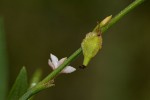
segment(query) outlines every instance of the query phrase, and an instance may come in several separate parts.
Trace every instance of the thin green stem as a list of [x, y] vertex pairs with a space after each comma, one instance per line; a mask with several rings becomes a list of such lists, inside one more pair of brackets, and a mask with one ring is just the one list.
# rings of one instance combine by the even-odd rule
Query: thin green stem
[[[113, 17], [109, 23], [110, 24], [108, 24], [104, 27], [101, 28], [102, 33], [104, 33], [106, 31], [117, 22], [123, 17], [126, 15], [132, 10], [139, 5], [145, 1], [146, 0], [136, 0], [127, 7], [119, 13], [114, 17]], [[93, 31], [94, 31], [98, 30], [99, 26], [98, 24], [94, 29]]]
[[70, 64], [70, 62], [71, 62], [77, 58], [82, 52], [82, 49], [80, 48], [74, 52], [62, 65], [59, 66], [61, 67], [59, 67], [47, 76], [42, 82], [43, 83], [44, 83], [50, 80], [51, 79], [52, 79], [62, 71], [66, 66]]
[[51, 84], [53, 83], [49, 82], [60, 73], [66, 66], [70, 64], [70, 62], [72, 62], [76, 58], [82, 53], [82, 49], [80, 48], [74, 52], [68, 59], [55, 70], [50, 73], [47, 77], [40, 82], [34, 87], [28, 90], [19, 100], [27, 100], [28, 99], [33, 95], [41, 91], [42, 90], [43, 90], [52, 86]]
[[[66, 61], [55, 70], [51, 73], [44, 79], [40, 82], [34, 87], [27, 91], [19, 100], [26, 100], [32, 96], [33, 95], [45, 89], [50, 87], [52, 85], [48, 84], [46, 83], [48, 83], [55, 77], [68, 65], [78, 57], [82, 52], [82, 48], [80, 48], [72, 54]], [[141, 4], [141, 3], [145, 1], [143, 0], [136, 0], [127, 7], [123, 10], [117, 15], [113, 18], [112, 19], [107, 25], [101, 28], [102, 33], [106, 31], [113, 25], [117, 22], [124, 16], [133, 9], [137, 6]], [[97, 25], [94, 29], [93, 31], [96, 31], [99, 27], [99, 25]]]

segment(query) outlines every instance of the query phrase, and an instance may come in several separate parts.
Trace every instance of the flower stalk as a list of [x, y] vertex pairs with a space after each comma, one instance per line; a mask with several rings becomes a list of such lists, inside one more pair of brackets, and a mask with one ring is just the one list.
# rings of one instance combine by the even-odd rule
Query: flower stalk
[[[27, 91], [19, 100], [26, 100], [28, 99], [33, 95], [39, 92], [52, 86], [51, 82], [63, 69], [78, 57], [82, 52], [81, 46], [80, 48], [73, 53], [67, 60], [65, 60], [63, 64], [62, 64], [45, 78], [34, 87]], [[106, 31], [117, 22], [129, 12], [139, 5], [143, 2], [145, 1], [143, 0], [136, 0], [127, 7], [123, 10], [117, 15], [113, 18], [111, 20], [107, 25], [101, 28], [101, 32], [104, 33]], [[99, 25], [98, 25], [94, 28], [93, 32], [99, 29]], [[45, 85], [46, 84], [48, 85]]]

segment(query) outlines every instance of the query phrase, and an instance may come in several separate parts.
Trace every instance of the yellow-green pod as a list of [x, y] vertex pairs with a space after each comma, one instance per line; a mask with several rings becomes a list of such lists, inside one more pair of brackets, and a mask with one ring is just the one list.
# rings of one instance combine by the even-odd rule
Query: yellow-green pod
[[94, 30], [93, 32], [90, 32], [86, 35], [85, 40], [84, 38], [81, 44], [81, 47], [83, 52], [84, 58], [83, 65], [79, 67], [81, 68], [84, 68], [88, 65], [90, 61], [98, 52], [102, 47], [102, 40], [101, 31], [100, 31], [102, 27], [105, 27], [110, 21], [112, 17], [112, 15], [109, 16], [102, 20], [100, 24], [98, 25], [97, 26]]
[[87, 34], [85, 38], [85, 40], [84, 38], [81, 44], [81, 47], [83, 52], [84, 58], [83, 65], [79, 67], [84, 68], [85, 68], [93, 57], [95, 56], [102, 47], [102, 40], [101, 33], [93, 32], [91, 32]]

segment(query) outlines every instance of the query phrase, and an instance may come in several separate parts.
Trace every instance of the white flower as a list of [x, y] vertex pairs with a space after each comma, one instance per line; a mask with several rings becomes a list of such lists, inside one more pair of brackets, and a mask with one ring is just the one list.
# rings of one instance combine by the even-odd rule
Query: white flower
[[[48, 63], [50, 67], [54, 70], [60, 66], [67, 58], [66, 57], [59, 60], [58, 59], [55, 55], [51, 54], [50, 55], [51, 60], [49, 59], [48, 58]], [[63, 69], [61, 73], [71, 73], [75, 71], [76, 69], [75, 68], [71, 66], [67, 66], [67, 67]]]

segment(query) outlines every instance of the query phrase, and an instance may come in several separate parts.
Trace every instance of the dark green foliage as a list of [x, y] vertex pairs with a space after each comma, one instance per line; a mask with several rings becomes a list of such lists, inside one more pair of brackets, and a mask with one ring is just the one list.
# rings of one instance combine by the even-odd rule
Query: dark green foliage
[[0, 100], [5, 100], [6, 92], [7, 92], [8, 82], [8, 63], [7, 59], [6, 46], [5, 35], [4, 30], [3, 19], [0, 15]]
[[20, 97], [21, 96], [26, 92], [28, 87], [27, 78], [27, 73], [25, 67], [23, 67], [20, 72], [19, 75], [18, 75], [16, 80], [14, 84], [13, 85], [8, 97], [8, 100], [18, 100]]

